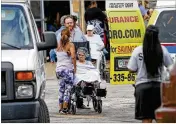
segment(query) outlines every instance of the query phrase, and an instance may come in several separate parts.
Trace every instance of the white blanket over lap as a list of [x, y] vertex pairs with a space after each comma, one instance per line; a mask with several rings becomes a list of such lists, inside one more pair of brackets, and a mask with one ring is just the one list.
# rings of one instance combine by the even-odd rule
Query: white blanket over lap
[[100, 75], [99, 71], [94, 67], [89, 65], [78, 63], [77, 64], [77, 70], [75, 76], [75, 84], [79, 83], [81, 80], [89, 82], [97, 81], [101, 82]]

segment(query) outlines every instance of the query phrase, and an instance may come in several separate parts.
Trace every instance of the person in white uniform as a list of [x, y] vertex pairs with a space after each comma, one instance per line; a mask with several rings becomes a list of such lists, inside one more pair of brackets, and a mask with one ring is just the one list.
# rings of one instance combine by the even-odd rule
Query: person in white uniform
[[97, 51], [102, 51], [104, 47], [104, 44], [100, 36], [101, 35], [94, 34], [94, 26], [92, 25], [88, 25], [87, 28], [87, 34], [85, 36], [87, 40], [88, 40], [90, 44], [90, 48], [93, 49], [95, 49]]
[[[88, 25], [87, 28], [87, 34], [85, 36], [87, 40], [88, 42], [89, 40], [90, 46], [91, 59], [100, 60], [102, 60], [103, 58], [104, 63], [106, 63], [106, 59], [104, 54], [104, 50], [103, 52], [105, 46], [104, 45], [104, 44], [100, 36], [96, 34], [94, 34], [94, 26], [92, 25]], [[97, 66], [95, 62], [93, 63]], [[103, 57], [100, 59], [99, 58], [99, 57]]]
[[145, 36], [144, 37], [143, 46], [140, 46], [134, 49], [134, 51], [133, 51], [127, 67], [132, 72], [137, 72], [137, 74], [135, 86], [135, 119], [143, 120], [141, 121], [144, 123], [152, 123], [152, 120], [155, 119], [155, 110], [161, 105], [160, 90], [160, 85], [163, 81], [163, 77], [164, 67], [168, 67], [173, 64], [172, 58], [171, 57], [169, 53], [165, 47], [160, 45], [160, 42], [158, 37], [159, 31], [159, 30], [156, 26], [150, 25], [146, 30]]

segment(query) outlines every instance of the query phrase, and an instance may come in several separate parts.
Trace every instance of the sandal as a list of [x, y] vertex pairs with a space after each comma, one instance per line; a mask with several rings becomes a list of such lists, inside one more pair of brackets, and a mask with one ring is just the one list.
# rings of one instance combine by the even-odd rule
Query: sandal
[[59, 110], [60, 115], [61, 114], [66, 114], [62, 111], [64, 110]]

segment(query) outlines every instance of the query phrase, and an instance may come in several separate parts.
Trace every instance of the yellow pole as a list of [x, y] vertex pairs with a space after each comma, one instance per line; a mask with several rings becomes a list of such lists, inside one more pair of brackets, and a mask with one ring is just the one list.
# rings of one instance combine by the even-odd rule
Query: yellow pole
[[145, 2], [146, 1], [142, 0], [142, 6], [145, 7]]
[[84, 15], [85, 11], [84, 6], [84, 0], [80, 0], [80, 11], [81, 9], [80, 13], [81, 27], [83, 32], [85, 33], [85, 26]]

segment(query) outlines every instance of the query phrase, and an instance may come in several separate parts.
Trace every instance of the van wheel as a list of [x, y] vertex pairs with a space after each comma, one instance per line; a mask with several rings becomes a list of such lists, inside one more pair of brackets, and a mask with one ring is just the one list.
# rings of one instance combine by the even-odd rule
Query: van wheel
[[39, 99], [40, 106], [39, 111], [38, 122], [41, 123], [50, 123], [50, 120], [48, 108], [44, 100], [43, 99]]

